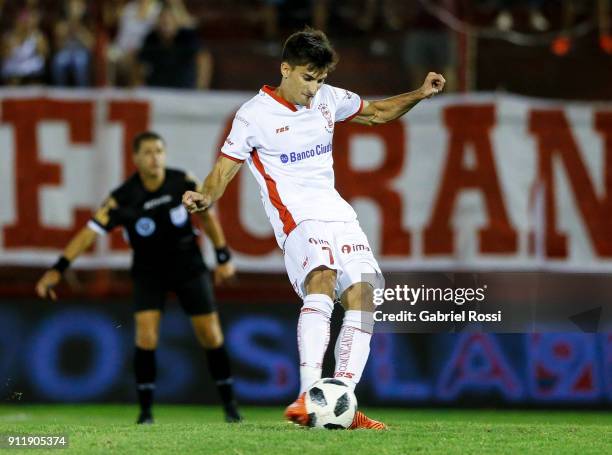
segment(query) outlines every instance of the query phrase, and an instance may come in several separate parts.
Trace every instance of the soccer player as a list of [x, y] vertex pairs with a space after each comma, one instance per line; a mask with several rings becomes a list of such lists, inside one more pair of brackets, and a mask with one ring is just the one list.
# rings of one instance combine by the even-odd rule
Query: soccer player
[[[241, 418], [234, 396], [230, 365], [216, 308], [209, 273], [205, 265], [189, 215], [181, 203], [183, 192], [197, 189], [197, 182], [185, 172], [165, 167], [166, 147], [162, 137], [153, 132], [143, 132], [135, 137], [133, 144], [133, 157], [138, 171], [113, 191], [86, 226], [81, 229], [69, 243], [55, 265], [45, 273], [36, 285], [37, 294], [42, 298], [50, 297], [57, 300], [53, 287], [61, 281], [62, 275], [72, 261], [89, 248], [99, 235], [103, 235], [120, 225], [124, 228], [133, 251], [132, 275], [134, 286], [135, 349], [134, 366], [140, 407], [139, 424], [153, 424], [152, 408], [156, 375], [156, 363], [155, 354], [158, 343], [160, 321], [167, 293], [171, 291], [175, 292], [183, 309], [189, 316], [198, 342], [206, 351], [208, 366], [222, 400], [227, 422], [239, 422]], [[214, 272], [215, 282], [220, 283], [231, 279], [235, 272], [220, 223], [211, 210], [200, 212], [203, 229], [214, 244], [218, 266]]]
[[[339, 298], [345, 310], [343, 324], [335, 345], [335, 377], [342, 378], [354, 388], [360, 379], [368, 357], [373, 326], [373, 288], [382, 282], [382, 274], [352, 208], [335, 190], [332, 153], [335, 122], [350, 121], [368, 125], [382, 124], [398, 119], [422, 100], [438, 93], [443, 89], [446, 80], [439, 74], [429, 72], [422, 86], [415, 91], [376, 101], [364, 101], [354, 93], [325, 84], [326, 78], [337, 62], [337, 56], [323, 32], [307, 28], [290, 36], [285, 42], [280, 69], [282, 77], [279, 87], [264, 86], [257, 95], [242, 105], [236, 115], [231, 129], [213, 169], [206, 179], [200, 192], [188, 190], [183, 197], [183, 203], [191, 213], [204, 210], [220, 197], [245, 160], [260, 186], [264, 207], [284, 256], [288, 277], [303, 302], [297, 328], [301, 387], [299, 397], [285, 412], [287, 419], [306, 426], [309, 420], [304, 403], [305, 390], [321, 376], [322, 362], [329, 340], [330, 321], [335, 299]], [[385, 429], [385, 425], [357, 412], [351, 428]]]

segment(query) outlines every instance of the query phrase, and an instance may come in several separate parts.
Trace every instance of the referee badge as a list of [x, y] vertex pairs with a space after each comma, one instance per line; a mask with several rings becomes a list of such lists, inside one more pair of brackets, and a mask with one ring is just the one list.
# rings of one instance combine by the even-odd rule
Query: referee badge
[[181, 227], [187, 222], [188, 218], [188, 213], [182, 204], [170, 210], [170, 217], [173, 224], [177, 227]]
[[138, 234], [143, 237], [147, 237], [153, 234], [156, 228], [156, 225], [154, 220], [148, 217], [141, 217], [136, 221], [135, 229]]

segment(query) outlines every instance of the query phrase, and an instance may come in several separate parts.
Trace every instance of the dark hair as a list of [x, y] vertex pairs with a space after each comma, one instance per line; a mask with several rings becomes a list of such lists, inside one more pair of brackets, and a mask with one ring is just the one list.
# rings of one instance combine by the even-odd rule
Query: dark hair
[[142, 142], [150, 140], [159, 140], [166, 144], [162, 137], [158, 134], [152, 131], [146, 131], [140, 133], [134, 137], [132, 145], [133, 145], [133, 153], [137, 153], [139, 150]]
[[296, 32], [289, 36], [285, 42], [282, 55], [282, 61], [288, 63], [292, 66], [307, 66], [309, 70], [325, 70], [332, 71], [335, 67], [338, 61], [338, 57], [324, 32], [306, 26], [303, 30]]

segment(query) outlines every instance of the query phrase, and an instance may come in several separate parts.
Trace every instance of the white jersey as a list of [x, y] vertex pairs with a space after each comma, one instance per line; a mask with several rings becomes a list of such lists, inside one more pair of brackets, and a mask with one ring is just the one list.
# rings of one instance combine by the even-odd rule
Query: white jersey
[[250, 170], [259, 184], [264, 208], [274, 230], [277, 242], [281, 248], [290, 232], [302, 221], [307, 220], [350, 222], [356, 219], [355, 211], [337, 192], [334, 185], [333, 158], [332, 154], [334, 125], [338, 122], [349, 120], [360, 112], [362, 105], [360, 97], [349, 91], [323, 84], [308, 107], [294, 105], [276, 95], [272, 87], [264, 86], [256, 96], [242, 105], [234, 118], [231, 131], [220, 152], [228, 158], [241, 162], [246, 160]]

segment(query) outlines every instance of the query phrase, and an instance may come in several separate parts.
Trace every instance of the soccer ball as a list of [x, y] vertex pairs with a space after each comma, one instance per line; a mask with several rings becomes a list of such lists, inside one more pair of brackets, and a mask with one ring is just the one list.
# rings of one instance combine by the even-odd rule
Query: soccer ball
[[306, 392], [305, 399], [305, 403], [309, 418], [309, 426], [317, 428], [332, 429], [347, 429], [352, 423], [357, 407], [357, 400], [352, 390], [344, 381], [334, 378], [323, 378], [314, 383]]

